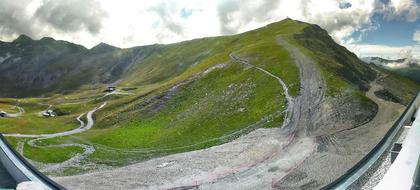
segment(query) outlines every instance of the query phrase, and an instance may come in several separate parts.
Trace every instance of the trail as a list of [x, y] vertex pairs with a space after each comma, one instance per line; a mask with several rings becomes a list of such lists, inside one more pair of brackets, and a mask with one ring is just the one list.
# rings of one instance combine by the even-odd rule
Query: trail
[[112, 92], [108, 92], [103, 95], [99, 97], [83, 101], [75, 102], [63, 103], [59, 105], [69, 105], [82, 104], [86, 104], [96, 100], [100, 100], [111, 95], [134, 95], [134, 93], [130, 92], [123, 92], [116, 90]]
[[117, 90], [114, 91], [110, 92], [109, 92], [98, 98], [95, 99], [102, 99], [108, 96], [113, 95], [132, 95], [135, 93], [127, 92], [121, 92]]
[[288, 101], [287, 116], [288, 120], [282, 128], [257, 129], [230, 142], [205, 149], [166, 156], [119, 168], [80, 175], [54, 178], [56, 181], [70, 189], [96, 189], [100, 187], [106, 189], [118, 188], [123, 189], [240, 189], [272, 189], [274, 184], [307, 159], [316, 149], [315, 139], [304, 135], [297, 137], [297, 133], [309, 131], [317, 117], [316, 113], [324, 97], [324, 81], [314, 62], [279, 37], [277, 41], [287, 49], [299, 68], [299, 74], [301, 82], [301, 94], [294, 99], [290, 96], [286, 85], [281, 78], [240, 58], [231, 54], [231, 58], [235, 61], [240, 61], [247, 66], [256, 68], [279, 82]]
[[[5, 136], [20, 138], [36, 138], [28, 141], [28, 145], [34, 147], [39, 148], [68, 147], [75, 146], [80, 147], [84, 149], [84, 153], [79, 153], [75, 155], [69, 159], [61, 163], [55, 164], [45, 164], [45, 168], [39, 169], [43, 172], [47, 172], [56, 171], [68, 166], [73, 166], [77, 164], [82, 160], [91, 154], [95, 151], [94, 147], [90, 145], [80, 144], [72, 143], [74, 144], [67, 144], [51, 145], [41, 146], [36, 144], [37, 141], [59, 137], [67, 136], [83, 132], [88, 130], [92, 128], [94, 124], [93, 115], [96, 111], [102, 108], [106, 105], [105, 101], [101, 106], [97, 107], [90, 111], [86, 113], [87, 123], [86, 125], [81, 119], [85, 114], [82, 114], [75, 119], [80, 122], [80, 127], [69, 131], [62, 132], [51, 134], [2, 134]], [[23, 152], [23, 147], [21, 147], [19, 152]]]
[[80, 115], [77, 119], [80, 123], [80, 127], [69, 131], [62, 132], [50, 134], [21, 134], [17, 133], [13, 134], [4, 134], [3, 136], [17, 137], [20, 138], [52, 138], [66, 136], [75, 134], [83, 132], [87, 130], [91, 129], [94, 124], [94, 121], [92, 117], [93, 113], [102, 108], [106, 105], [106, 102], [100, 106], [88, 112], [87, 112], [86, 116], [88, 121], [86, 125], [84, 123], [81, 119], [81, 117], [85, 114]]
[[287, 104], [287, 108], [285, 111], [286, 113], [284, 117], [284, 121], [283, 126], [287, 126], [289, 124], [291, 115], [291, 111], [293, 106], [293, 99], [289, 93], [289, 89], [284, 81], [279, 77], [275, 75], [260, 67], [250, 64], [248, 60], [244, 59], [239, 58], [241, 57], [235, 56], [232, 52], [229, 56], [234, 60], [239, 62], [249, 67], [258, 69], [259, 70], [271, 77], [275, 78], [281, 85], [283, 89], [285, 97], [286, 97], [288, 103]]
[[22, 116], [25, 112], [25, 110], [21, 107], [17, 105], [16, 108], [20, 111], [17, 113], [10, 114], [12, 113], [7, 113], [6, 116], [10, 118], [14, 118]]
[[311, 59], [303, 54], [300, 50], [294, 47], [287, 42], [282, 37], [278, 36], [277, 38], [277, 42], [284, 47], [295, 61], [299, 69], [299, 73], [301, 86], [299, 95], [294, 99], [294, 104], [291, 109], [291, 113], [292, 115], [290, 123], [287, 127], [290, 133], [298, 133], [303, 135], [307, 135], [311, 133], [317, 126], [318, 121], [322, 113], [321, 106], [325, 99], [325, 92], [326, 88], [324, 79], [321, 74], [316, 63]]

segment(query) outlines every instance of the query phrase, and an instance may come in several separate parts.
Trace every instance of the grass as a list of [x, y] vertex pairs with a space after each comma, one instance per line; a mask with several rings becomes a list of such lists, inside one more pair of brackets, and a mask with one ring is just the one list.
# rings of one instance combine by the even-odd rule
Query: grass
[[[291, 44], [316, 61], [326, 81], [327, 87], [327, 95], [331, 97], [339, 97], [343, 91], [349, 90], [364, 105], [372, 107], [370, 103], [358, 89], [362, 83], [369, 81], [369, 77], [358, 77], [355, 84], [349, 80], [365, 69], [353, 60], [343, 65], [340, 59], [333, 57], [334, 53], [331, 49], [320, 48], [323, 44], [317, 41], [319, 51], [315, 51], [304, 43], [313, 41], [313, 36], [305, 36], [297, 39], [296, 34], [302, 34], [310, 25], [291, 20], [286, 20], [259, 29], [236, 35], [199, 39], [167, 45], [161, 45], [152, 53], [134, 65], [123, 77], [118, 87], [129, 88], [134, 95], [115, 95], [102, 99], [98, 99], [103, 93], [104, 86], [85, 86], [78, 90], [63, 95], [53, 94], [48, 98], [35, 98], [22, 100], [21, 104], [28, 112], [21, 118], [0, 120], [0, 132], [27, 133], [47, 133], [67, 130], [79, 126], [75, 119], [78, 115], [91, 109], [106, 100], [107, 106], [95, 113], [96, 124], [93, 129], [77, 135], [44, 140], [39, 145], [53, 145], [65, 143], [78, 143], [94, 145], [97, 150], [83, 162], [114, 166], [118, 166], [168, 154], [200, 149], [228, 142], [257, 128], [279, 127], [283, 124], [284, 111], [287, 104], [282, 87], [277, 80], [254, 68], [247, 69], [239, 63], [231, 60], [229, 56], [232, 52], [251, 61], [251, 63], [264, 69], [283, 79], [287, 85], [292, 96], [298, 96], [300, 88], [299, 70], [285, 49], [275, 41], [279, 34]], [[38, 161], [50, 163], [62, 161], [83, 150], [76, 147], [60, 148], [36, 148], [25, 146], [25, 156]], [[38, 105], [39, 102], [46, 102], [63, 111], [64, 115], [59, 117], [46, 119], [36, 115], [40, 110], [45, 109], [45, 105]], [[68, 175], [85, 171], [83, 169], [71, 167], [61, 174]], [[0, 109], [13, 105], [13, 98], [0, 102]], [[217, 65], [225, 65], [206, 74], [202, 73]], [[343, 75], [341, 71], [347, 69], [352, 71], [351, 75]], [[132, 50], [125, 49], [124, 54]], [[176, 89], [172, 89], [175, 85], [179, 85]], [[344, 54], [350, 59], [351, 55]]]
[[[10, 133], [33, 134], [39, 134], [52, 133], [69, 130], [79, 126], [78, 122], [74, 120], [75, 114], [62, 117], [47, 118], [40, 116], [39, 112], [49, 107], [45, 105], [40, 105], [29, 100], [29, 101], [24, 100], [20, 100], [19, 105], [25, 109], [25, 112], [22, 116], [14, 118], [0, 118], [0, 133]], [[2, 105], [9, 106], [13, 106], [10, 104], [4, 104]]]
[[37, 148], [26, 145], [25, 146], [24, 151], [24, 155], [28, 157], [32, 160], [45, 163], [59, 163], [65, 161], [69, 159], [73, 156], [78, 153], [82, 153], [84, 150], [83, 148], [74, 146], [68, 147], [49, 147]]
[[[290, 58], [286, 50], [276, 43], [276, 35], [291, 35], [305, 27], [289, 20], [271, 26], [237, 35], [199, 39], [162, 46], [154, 53], [135, 65], [124, 77], [119, 86], [126, 87], [135, 87], [133, 96], [117, 96], [107, 97], [108, 105], [94, 115], [97, 121], [93, 129], [84, 133], [66, 137], [43, 140], [42, 145], [66, 143], [85, 143], [95, 145], [97, 151], [87, 159], [93, 162], [111, 165], [121, 165], [158, 156], [179, 152], [199, 149], [227, 142], [260, 127], [280, 127], [283, 122], [283, 112], [287, 103], [281, 86], [277, 80], [256, 69], [245, 69], [243, 65], [230, 59], [229, 53], [237, 53], [251, 60], [251, 63], [259, 66], [282, 78], [290, 88], [290, 93], [295, 97], [299, 92], [299, 77], [298, 68]], [[31, 133], [52, 132], [45, 125], [54, 125], [53, 129], [64, 130], [78, 126], [74, 119], [77, 115], [90, 109], [104, 100], [93, 101], [77, 104], [64, 104], [71, 102], [75, 103], [99, 98], [103, 87], [95, 88], [87, 88], [62, 96], [58, 94], [42, 100], [61, 110], [65, 110], [67, 114], [53, 119], [36, 118], [35, 110], [40, 111], [40, 107], [35, 108], [23, 117], [0, 124], [6, 132], [20, 132]], [[25, 146], [25, 156], [38, 161], [53, 162], [64, 159], [80, 150], [72, 148], [46, 148], [42, 150]], [[218, 64], [225, 64], [225, 67], [216, 69], [206, 75], [201, 74], [206, 70]], [[128, 153], [123, 150], [155, 150], [148, 153]], [[168, 90], [181, 83], [179, 87], [168, 95]], [[78, 170], [73, 168], [64, 173], [76, 172]], [[111, 151], [114, 147], [123, 151]], [[49, 156], [45, 157], [46, 152], [50, 152]], [[36, 153], [43, 152], [42, 156]]]
[[[165, 104], [159, 111], [151, 109], [147, 106], [128, 112], [119, 112], [99, 121], [98, 126], [92, 130], [76, 136], [88, 141], [114, 148], [131, 149], [175, 149], [164, 152], [165, 154], [177, 152], [179, 147], [189, 147], [181, 150], [192, 150], [202, 148], [221, 143], [226, 142], [223, 137], [258, 122], [267, 115], [276, 115], [279, 110], [283, 110], [286, 104], [282, 89], [276, 80], [254, 69], [246, 70], [238, 63], [232, 63], [225, 68], [213, 71], [202, 79], [181, 87]], [[266, 120], [259, 127], [267, 126], [277, 127], [282, 124], [282, 117], [274, 117]], [[100, 149], [92, 155], [96, 159], [109, 159], [109, 154], [103, 154]], [[118, 120], [117, 126], [104, 128], [100, 126], [113, 126], [113, 119]], [[129, 119], [123, 119], [125, 114], [130, 114]], [[272, 86], [266, 89], [266, 85]], [[237, 137], [229, 137], [229, 140]]]

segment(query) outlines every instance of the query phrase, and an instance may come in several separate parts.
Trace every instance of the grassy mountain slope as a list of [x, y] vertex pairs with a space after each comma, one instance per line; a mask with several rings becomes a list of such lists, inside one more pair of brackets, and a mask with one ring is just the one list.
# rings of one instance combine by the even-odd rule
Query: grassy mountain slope
[[140, 48], [121, 49], [105, 44], [100, 44], [91, 49], [87, 49], [82, 46], [63, 41], [57, 41], [51, 38], [43, 38], [40, 40], [33, 40], [24, 35], [22, 35], [13, 42], [0, 42], [0, 80], [5, 82], [0, 83], [0, 96], [13, 97], [15, 96], [24, 97], [44, 95], [53, 92], [62, 92], [75, 90], [84, 85], [105, 84], [117, 81], [136, 59], [141, 59], [149, 54], [156, 47], [152, 46], [147, 46]]
[[398, 68], [390, 70], [392, 71], [399, 74], [403, 76], [411, 79], [417, 82], [418, 83], [420, 83], [420, 66], [416, 65], [417, 66], [414, 66], [406, 68]]
[[[0, 65], [0, 72], [12, 67], [17, 71], [31, 76], [36, 72], [44, 82], [46, 76], [59, 71], [50, 71], [46, 74], [42, 65], [64, 71], [44, 84], [40, 91], [32, 92], [31, 87], [38, 87], [44, 83], [31, 82], [8, 86], [4, 84], [2, 95], [32, 93], [37, 94], [50, 93], [50, 97], [43, 99], [27, 99], [27, 101], [44, 102], [51, 104], [69, 114], [56, 118], [75, 125], [74, 117], [107, 101], [107, 106], [95, 113], [96, 123], [94, 128], [84, 133], [65, 137], [44, 140], [41, 144], [80, 143], [95, 145], [96, 151], [82, 162], [89, 166], [117, 166], [140, 161], [148, 158], [208, 147], [230, 141], [257, 128], [282, 126], [287, 102], [282, 88], [278, 81], [258, 70], [244, 65], [231, 59], [229, 55], [234, 54], [248, 60], [252, 64], [266, 70], [284, 80], [292, 96], [296, 97], [301, 94], [300, 87], [299, 69], [285, 47], [276, 42], [279, 36], [314, 60], [321, 71], [326, 84], [326, 100], [322, 116], [315, 119], [314, 128], [307, 131], [309, 136], [318, 136], [358, 127], [370, 121], [377, 112], [378, 106], [365, 95], [373, 81], [380, 79], [383, 87], [396, 96], [399, 91], [403, 90], [402, 103], [407, 102], [419, 87], [403, 78], [395, 77], [362, 62], [353, 54], [334, 42], [327, 32], [317, 26], [288, 19], [249, 32], [236, 35], [206, 38], [165, 45], [156, 45], [123, 49], [101, 44], [89, 50], [75, 45], [49, 39], [48, 45], [39, 45], [44, 40], [36, 41], [26, 38], [10, 43], [3, 43], [3, 47], [11, 47], [23, 43], [33, 44], [25, 48], [16, 48]], [[56, 162], [80, 151], [69, 149], [56, 152], [54, 147], [41, 149], [25, 145], [25, 156], [40, 162]], [[15, 63], [11, 61], [26, 54], [14, 53], [20, 49], [38, 51], [46, 55], [58, 50], [62, 51], [51, 60], [37, 54]], [[108, 84], [118, 82], [119, 89], [129, 95], [121, 95], [102, 96], [102, 85], [98, 87], [94, 84]], [[57, 173], [60, 175], [77, 173], [93, 168], [73, 166]], [[16, 129], [10, 128], [17, 120], [8, 119], [0, 122], [0, 130], [8, 132]], [[52, 160], [35, 154], [39, 151], [48, 151], [57, 156]], [[19, 75], [3, 77], [4, 80], [15, 81]], [[34, 104], [24, 105], [33, 108], [28, 115], [33, 115], [36, 109]], [[14, 144], [28, 141], [11, 138]], [[0, 50], [0, 57], [6, 57], [6, 50]], [[58, 47], [49, 50], [50, 44], [58, 43]], [[62, 96], [59, 91], [73, 90]], [[73, 53], [67, 55], [62, 49]], [[43, 52], [37, 46], [44, 47]], [[22, 119], [29, 120], [25, 115]]]
[[420, 60], [412, 59], [403, 59], [391, 60], [385, 59], [378, 57], [367, 57], [363, 58], [363, 60], [368, 63], [373, 64], [384, 69], [408, 78], [417, 82], [418, 83], [420, 83], [420, 63], [419, 65]]

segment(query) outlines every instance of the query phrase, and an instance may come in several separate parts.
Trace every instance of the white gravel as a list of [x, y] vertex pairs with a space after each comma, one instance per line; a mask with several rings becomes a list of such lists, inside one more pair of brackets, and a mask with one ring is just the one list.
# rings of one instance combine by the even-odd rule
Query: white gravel
[[[292, 100], [284, 83], [279, 77], [259, 67], [257, 69], [278, 80], [284, 89], [292, 111], [290, 126], [288, 126], [290, 134], [279, 128], [273, 129], [258, 129], [231, 142], [201, 150], [171, 155], [115, 169], [90, 173], [81, 175], [55, 178], [57, 182], [70, 189], [160, 189], [181, 188], [218, 189], [270, 189], [287, 174], [307, 159], [316, 149], [316, 144], [314, 138], [302, 136], [295, 138], [295, 133], [300, 129], [304, 131], [317, 116], [317, 108], [324, 98], [324, 82], [319, 71], [311, 60], [294, 48], [292, 56], [296, 61], [300, 70], [301, 88], [301, 95]], [[255, 67], [248, 62], [232, 56], [233, 60], [239, 60], [251, 68]], [[279, 37], [278, 42], [283, 45], [291, 46]]]

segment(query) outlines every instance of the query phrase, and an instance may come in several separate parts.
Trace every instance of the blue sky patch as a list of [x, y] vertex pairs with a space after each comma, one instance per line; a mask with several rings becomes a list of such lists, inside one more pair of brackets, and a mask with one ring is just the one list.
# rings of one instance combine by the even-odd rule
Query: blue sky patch
[[181, 17], [186, 18], [190, 17], [192, 15], [193, 11], [190, 9], [186, 9], [185, 7], [181, 9]]
[[415, 45], [417, 42], [413, 40], [413, 35], [416, 30], [420, 30], [420, 21], [419, 19], [414, 22], [409, 22], [404, 19], [392, 20], [388, 20], [384, 19], [383, 14], [375, 13], [372, 18], [374, 23], [378, 24], [379, 27], [375, 30], [371, 30], [363, 35], [361, 32], [356, 32], [351, 36], [357, 39], [361, 35], [362, 35], [361, 39], [361, 43], [366, 44], [373, 44], [395, 46], [404, 46]]

